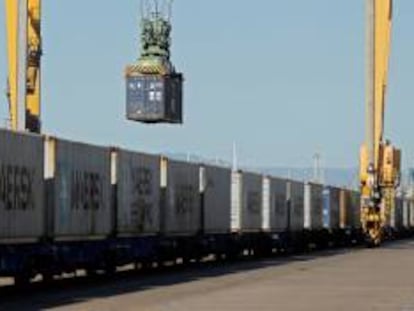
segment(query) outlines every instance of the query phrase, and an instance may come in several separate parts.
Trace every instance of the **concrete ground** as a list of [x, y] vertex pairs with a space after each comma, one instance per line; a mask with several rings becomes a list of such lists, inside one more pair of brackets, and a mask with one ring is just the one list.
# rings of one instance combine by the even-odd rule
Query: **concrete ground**
[[414, 311], [414, 241], [405, 241], [392, 244], [376, 249], [357, 249], [342, 251], [332, 251], [315, 254], [267, 260], [217, 264], [209, 263], [203, 265], [183, 268], [169, 268], [164, 271], [154, 271], [150, 273], [134, 272], [121, 273], [110, 279], [93, 279], [81, 278], [58, 281], [48, 286], [37, 284], [24, 291], [18, 291], [12, 287], [4, 286], [0, 288], [0, 310], [55, 310], [110, 311], [144, 310], [153, 311], [176, 310], [184, 311], [213, 310], [246, 310], [253, 311], [270, 310], [293, 311], [299, 310], [312, 311], [369, 310], [382, 311]]

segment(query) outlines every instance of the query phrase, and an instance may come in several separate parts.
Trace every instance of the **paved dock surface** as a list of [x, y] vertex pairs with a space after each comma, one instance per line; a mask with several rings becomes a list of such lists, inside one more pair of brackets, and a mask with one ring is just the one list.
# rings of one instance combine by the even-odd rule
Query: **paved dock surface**
[[0, 310], [42, 310], [123, 311], [132, 310], [155, 311], [173, 310], [186, 311], [210, 310], [239, 311], [243, 310], [320, 311], [360, 310], [391, 311], [414, 311], [414, 241], [404, 241], [386, 245], [378, 249], [359, 249], [336, 251], [329, 251], [315, 254], [257, 261], [246, 261], [235, 263], [207, 264], [200, 266], [181, 268], [170, 268], [165, 271], [157, 271], [145, 274], [134, 272], [122, 273], [110, 279], [90, 279], [80, 278], [55, 282], [52, 286], [36, 285], [22, 292], [7, 286], [0, 288]]

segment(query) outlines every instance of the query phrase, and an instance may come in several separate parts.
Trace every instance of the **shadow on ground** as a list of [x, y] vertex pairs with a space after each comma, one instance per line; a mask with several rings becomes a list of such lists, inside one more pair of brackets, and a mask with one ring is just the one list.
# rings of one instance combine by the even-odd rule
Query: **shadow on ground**
[[[0, 287], [0, 310], [43, 310], [48, 308], [61, 307], [101, 298], [109, 298], [114, 296], [164, 287], [210, 278], [289, 264], [293, 262], [304, 262], [314, 260], [318, 258], [338, 256], [357, 251], [363, 251], [362, 247], [361, 248], [332, 250], [294, 256], [256, 260], [248, 259], [236, 262], [209, 262], [184, 266], [180, 265], [156, 269], [149, 271], [127, 271], [118, 273], [112, 277], [80, 277], [55, 281], [51, 284], [36, 283], [25, 289], [18, 289], [13, 286]], [[388, 243], [384, 247], [388, 249], [414, 248], [414, 241]]]

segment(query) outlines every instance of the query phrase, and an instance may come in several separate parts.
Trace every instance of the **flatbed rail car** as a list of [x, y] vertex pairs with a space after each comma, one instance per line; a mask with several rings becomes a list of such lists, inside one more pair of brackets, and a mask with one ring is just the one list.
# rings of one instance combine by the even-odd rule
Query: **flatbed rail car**
[[[17, 283], [25, 283], [39, 274], [45, 279], [82, 269], [90, 273], [101, 271], [112, 274], [118, 267], [129, 264], [144, 266], [180, 259], [185, 262], [212, 256], [219, 258], [236, 258], [247, 254], [259, 256], [276, 252], [343, 245], [351, 232], [352, 240], [357, 240], [360, 229], [359, 214], [359, 194], [345, 189], [300, 182], [246, 171], [233, 172], [227, 168], [173, 160], [162, 156], [76, 142], [51, 137], [0, 130], [0, 175], [0, 276], [14, 277]], [[414, 224], [411, 201], [399, 203], [390, 226], [392, 235], [403, 231], [408, 236]]]

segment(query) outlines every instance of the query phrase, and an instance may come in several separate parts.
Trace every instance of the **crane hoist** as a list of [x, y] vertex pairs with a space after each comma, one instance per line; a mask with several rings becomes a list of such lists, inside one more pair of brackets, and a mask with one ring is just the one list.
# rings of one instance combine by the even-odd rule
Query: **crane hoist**
[[[141, 30], [142, 54], [136, 63], [127, 67], [125, 74], [127, 89], [126, 117], [130, 120], [147, 123], [182, 123], [182, 93], [183, 75], [176, 71], [170, 60], [171, 30], [171, 14], [172, 0], [141, 0], [142, 8]], [[7, 37], [8, 63], [8, 83], [7, 92], [11, 129], [15, 131], [24, 130], [37, 133], [41, 133], [41, 61], [42, 53], [41, 18], [42, 0], [5, 0]], [[24, 103], [20, 103], [19, 94], [23, 93]], [[20, 105], [24, 106], [25, 114], [20, 111]]]
[[366, 0], [366, 46], [366, 136], [365, 141], [361, 148], [360, 157], [361, 212], [361, 221], [366, 240], [369, 245], [376, 246], [382, 242], [386, 229], [389, 225], [390, 217], [395, 205], [396, 190], [399, 185], [400, 174], [401, 152], [388, 141], [384, 139], [384, 119], [389, 60], [390, 54], [393, 5], [392, 0]]

